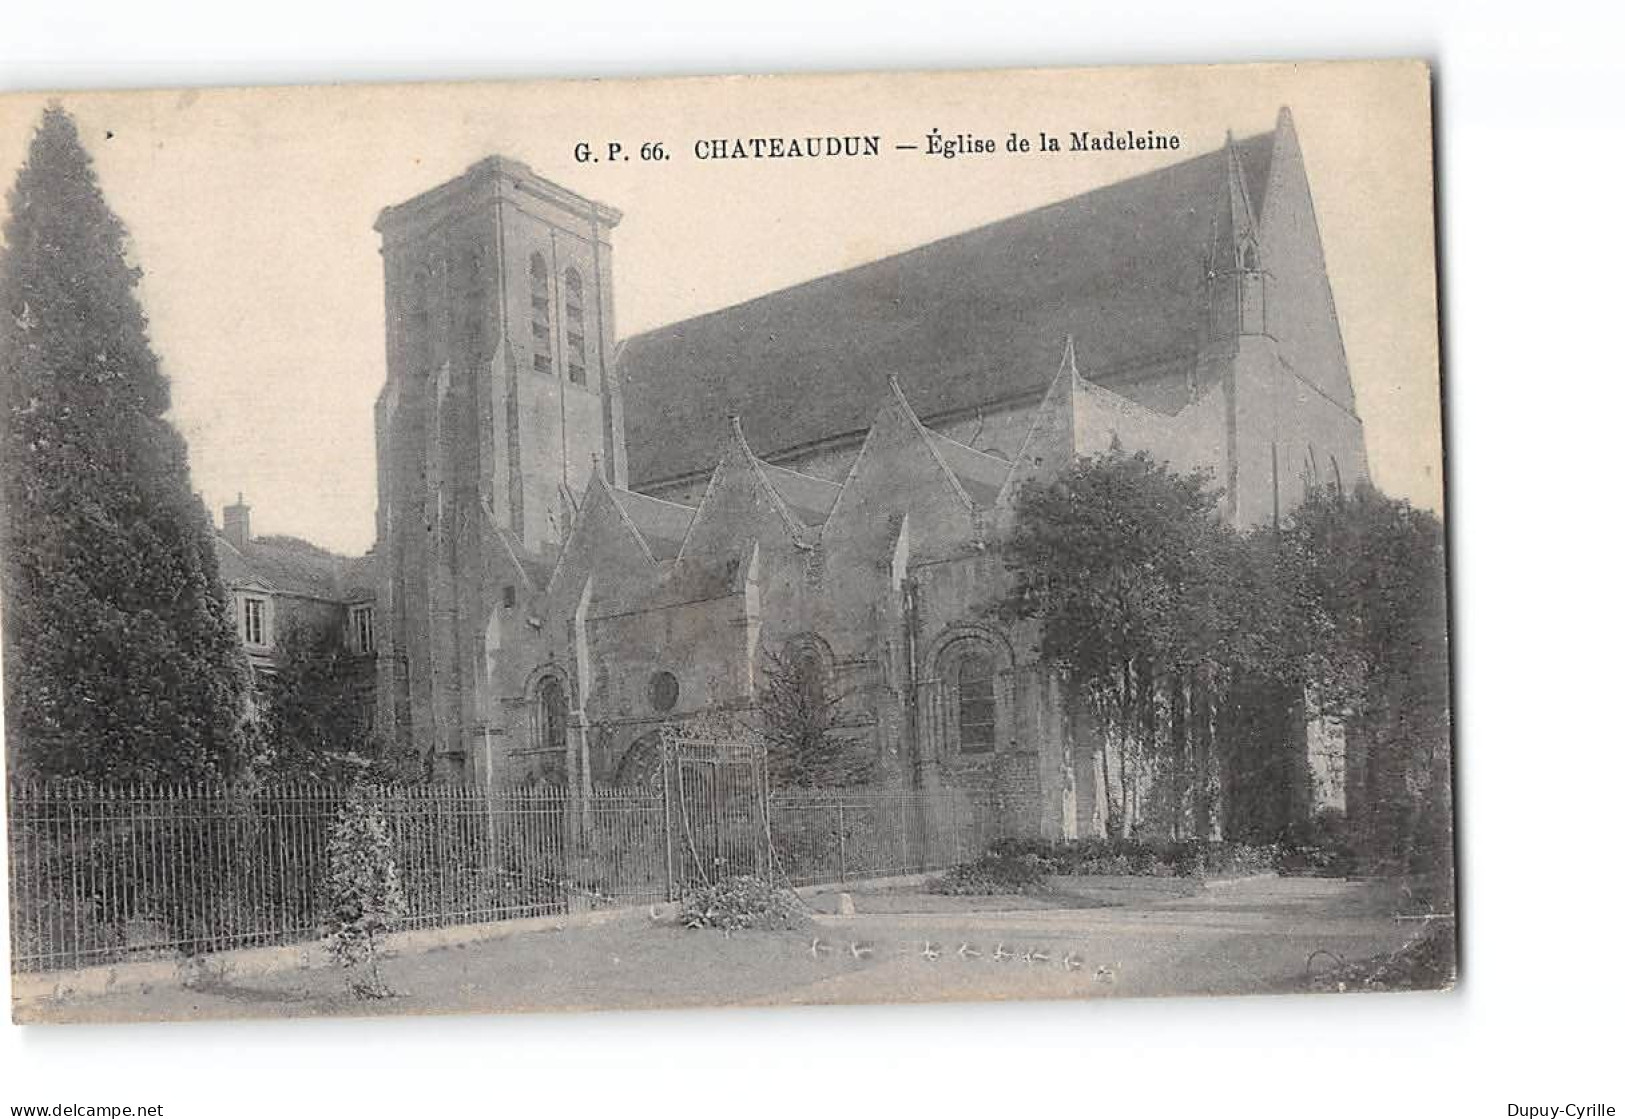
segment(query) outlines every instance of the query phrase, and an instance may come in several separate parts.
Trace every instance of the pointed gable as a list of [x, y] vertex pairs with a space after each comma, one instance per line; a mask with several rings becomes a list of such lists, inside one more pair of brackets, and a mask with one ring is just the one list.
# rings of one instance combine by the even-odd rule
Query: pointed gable
[[[925, 428], [909, 404], [896, 378], [890, 379], [890, 400], [879, 410], [824, 528], [823, 538], [833, 567], [843, 563], [882, 563], [889, 558], [898, 526], [906, 516], [912, 523], [910, 546], [916, 556], [941, 556], [980, 539], [979, 501], [964, 486], [949, 459], [965, 468], [982, 469], [958, 455], [955, 445]], [[973, 451], [975, 455], [1006, 468], [1000, 461]]]
[[609, 488], [613, 498], [636, 529], [654, 560], [662, 561], [674, 558], [680, 551], [695, 514], [694, 508], [632, 491]]
[[[593, 580], [595, 599], [625, 603], [654, 585], [660, 574], [660, 561], [622, 502], [627, 491], [616, 491], [595, 470], [554, 570], [542, 595], [541, 618], [560, 618], [572, 616], [587, 580]], [[638, 503], [640, 513], [648, 510]]]
[[[741, 540], [778, 539], [785, 547], [809, 542], [815, 534], [811, 529], [825, 518], [840, 488], [781, 468], [769, 468], [754, 456], [737, 418], [730, 416], [728, 441], [695, 514], [681, 553], [681, 566], [702, 565], [719, 557], [736, 559]], [[786, 499], [780, 487], [793, 493], [795, 504]], [[800, 507], [806, 508], [807, 516], [800, 515]]]
[[1175, 417], [1147, 409], [1086, 378], [1079, 370], [1074, 342], [1069, 336], [1056, 377], [1033, 416], [1029, 431], [1013, 462], [999, 501], [1008, 507], [1024, 482], [1052, 480], [1076, 458], [1093, 456], [1109, 451], [1114, 441], [1130, 452], [1143, 450], [1181, 471], [1222, 462], [1222, 392], [1213, 389]]
[[1304, 161], [1289, 110], [1282, 107], [1274, 133], [1267, 185], [1262, 197], [1253, 199], [1260, 215], [1259, 234], [1269, 273], [1269, 327], [1292, 370], [1341, 409], [1353, 413], [1355, 402]]

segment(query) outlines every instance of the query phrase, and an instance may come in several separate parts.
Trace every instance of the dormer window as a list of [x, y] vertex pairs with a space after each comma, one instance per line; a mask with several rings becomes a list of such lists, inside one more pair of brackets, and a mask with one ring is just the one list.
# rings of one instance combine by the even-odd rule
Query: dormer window
[[372, 604], [352, 605], [349, 610], [348, 632], [351, 651], [357, 655], [371, 655], [375, 650], [374, 623], [374, 608]]
[[239, 636], [244, 645], [252, 649], [268, 649], [272, 646], [271, 603], [268, 597], [260, 595], [243, 594], [238, 596], [238, 624]]

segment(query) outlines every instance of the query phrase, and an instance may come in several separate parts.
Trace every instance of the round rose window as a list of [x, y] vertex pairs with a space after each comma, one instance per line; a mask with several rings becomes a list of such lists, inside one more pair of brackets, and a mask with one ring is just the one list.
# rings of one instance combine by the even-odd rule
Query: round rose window
[[677, 678], [670, 671], [658, 671], [651, 677], [649, 689], [650, 702], [655, 710], [663, 713], [672, 710], [676, 705], [679, 693], [679, 684]]

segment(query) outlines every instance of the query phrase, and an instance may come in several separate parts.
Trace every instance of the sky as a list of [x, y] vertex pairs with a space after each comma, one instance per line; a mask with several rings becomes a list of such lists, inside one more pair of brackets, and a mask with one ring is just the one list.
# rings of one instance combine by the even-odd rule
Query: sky
[[[1366, 63], [1008, 72], [268, 88], [59, 95], [78, 123], [110, 204], [126, 223], [155, 345], [174, 389], [171, 417], [189, 444], [194, 482], [214, 516], [240, 492], [252, 507], [255, 534], [288, 533], [355, 555], [374, 542], [375, 471], [372, 406], [385, 377], [382, 272], [374, 223], [378, 211], [457, 175], [481, 157], [498, 152], [626, 214], [614, 233], [616, 322], [621, 338], [1089, 190], [1221, 146], [1228, 129], [1240, 136], [1272, 129], [1280, 106], [1290, 106], [1304, 152], [1375, 482], [1386, 491], [1438, 510], [1442, 497], [1431, 148], [1427, 72], [1417, 63]], [[696, 160], [694, 142], [714, 137], [881, 134], [884, 155], [868, 160]], [[1007, 153], [1005, 138], [1090, 129], [1179, 134], [1180, 152]], [[49, 95], [0, 96], [0, 175], [10, 182]], [[999, 153], [946, 159], [893, 146], [924, 143], [931, 129], [996, 141]], [[601, 152], [615, 140], [629, 159], [579, 163], [578, 143]], [[634, 158], [655, 140], [668, 159]]]

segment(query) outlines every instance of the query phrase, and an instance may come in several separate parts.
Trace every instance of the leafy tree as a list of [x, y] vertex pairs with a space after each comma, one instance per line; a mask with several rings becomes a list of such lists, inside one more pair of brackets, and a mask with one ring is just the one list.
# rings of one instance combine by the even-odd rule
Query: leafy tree
[[278, 654], [274, 672], [264, 676], [257, 686], [260, 698], [254, 776], [271, 780], [306, 780], [342, 783], [362, 777], [378, 780], [378, 753], [364, 707], [365, 680], [346, 644], [341, 625], [290, 624], [277, 635]]
[[1173, 787], [1174, 816], [1183, 821], [1187, 801], [1208, 784], [1206, 756], [1191, 758], [1191, 742], [1204, 743], [1191, 716], [1191, 699], [1213, 683], [1226, 662], [1239, 543], [1218, 515], [1219, 495], [1207, 473], [1178, 473], [1143, 452], [1128, 453], [1115, 443], [1108, 453], [1075, 462], [1050, 484], [1029, 484], [1018, 496], [1016, 521], [1002, 552], [1014, 586], [1000, 607], [1007, 616], [1040, 620], [1043, 657], [1068, 671], [1078, 694], [1113, 747], [1103, 754], [1111, 831], [1124, 836], [1141, 811], [1141, 791], [1159, 779]]
[[761, 735], [766, 745], [769, 776], [779, 786], [837, 788], [862, 784], [871, 778], [872, 765], [851, 737], [841, 732], [847, 693], [831, 693], [816, 655], [767, 651], [765, 657], [764, 686], [757, 700]]
[[1348, 783], [1352, 836], [1368, 855], [1396, 870], [1406, 862], [1446, 870], [1450, 860], [1450, 709], [1444, 532], [1439, 517], [1363, 485], [1346, 495], [1333, 490], [1316, 491], [1293, 514], [1281, 531], [1283, 566], [1290, 580], [1328, 625], [1305, 673], [1324, 713], [1342, 721], [1350, 738]]
[[169, 780], [231, 775], [240, 764], [247, 672], [216, 566], [207, 514], [192, 491], [184, 441], [166, 419], [170, 388], [150, 345], [136, 289], [141, 273], [125, 259], [126, 230], [108, 207], [70, 115], [54, 105], [45, 112], [12, 191], [0, 272], [0, 530], [4, 545], [5, 661], [10, 766], [21, 772], [115, 780]]

